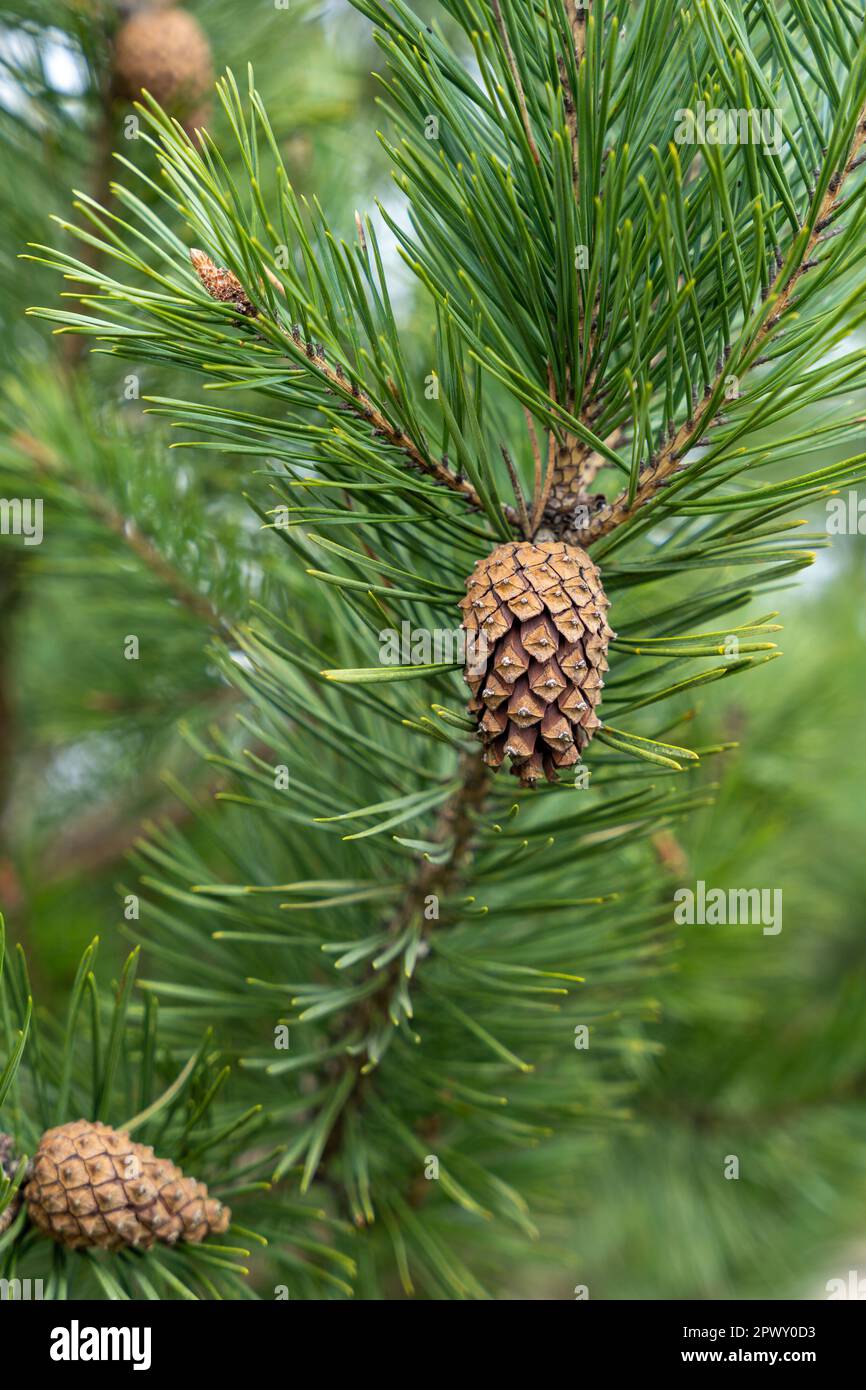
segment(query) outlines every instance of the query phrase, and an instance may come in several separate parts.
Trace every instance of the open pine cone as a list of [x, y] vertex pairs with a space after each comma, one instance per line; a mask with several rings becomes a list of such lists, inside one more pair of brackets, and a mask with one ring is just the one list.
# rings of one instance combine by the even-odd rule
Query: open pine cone
[[477, 716], [485, 763], [497, 770], [507, 754], [523, 785], [532, 785], [542, 776], [556, 782], [559, 769], [574, 765], [601, 724], [594, 711], [601, 698], [609, 638], [615, 636], [607, 622], [608, 603], [597, 568], [583, 549], [555, 541], [515, 541], [501, 545], [477, 563], [467, 582], [467, 596], [461, 602], [467, 639], [466, 680], [472, 695], [468, 709]]
[[209, 1234], [226, 1232], [230, 1221], [230, 1210], [209, 1195], [206, 1185], [187, 1176], [172, 1162], [155, 1157], [152, 1147], [133, 1142], [127, 1133], [98, 1122], [79, 1120], [48, 1130], [41, 1138], [33, 1163], [32, 1177], [24, 1189], [29, 1215], [38, 1227], [68, 1249], [95, 1247], [112, 1250], [122, 1247], [149, 1248], [156, 1241], [173, 1244], [180, 1240], [199, 1244]]

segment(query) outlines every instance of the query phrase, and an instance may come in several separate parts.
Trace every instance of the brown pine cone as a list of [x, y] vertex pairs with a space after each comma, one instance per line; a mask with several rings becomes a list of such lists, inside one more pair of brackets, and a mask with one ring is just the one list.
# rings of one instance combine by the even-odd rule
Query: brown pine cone
[[116, 1131], [106, 1124], [81, 1120], [50, 1129], [43, 1135], [34, 1159], [32, 1177], [24, 1189], [29, 1215], [37, 1226], [68, 1249], [95, 1247], [113, 1250], [123, 1247], [149, 1248], [157, 1240], [171, 1245], [180, 1240], [198, 1243], [211, 1233], [220, 1234], [228, 1230], [230, 1210], [208, 1194], [206, 1185], [186, 1176], [172, 1162], [155, 1157], [152, 1147], [133, 1142], [127, 1133]]
[[[17, 1170], [19, 1160], [12, 1137], [4, 1133], [0, 1133], [0, 1170], [6, 1178], [10, 1180], [14, 1177]], [[5, 1232], [16, 1218], [21, 1204], [20, 1189], [0, 1214], [0, 1236]]]
[[113, 81], [115, 95], [121, 100], [136, 101], [141, 99], [142, 89], [146, 89], [169, 115], [176, 116], [189, 134], [207, 120], [208, 106], [206, 99], [213, 81], [212, 57], [208, 39], [197, 20], [185, 10], [175, 7], [144, 9], [134, 14], [119, 29], [115, 43]]
[[615, 636], [606, 620], [608, 605], [597, 568], [583, 549], [555, 541], [515, 541], [501, 545], [477, 563], [467, 582], [467, 597], [461, 601], [467, 638], [466, 680], [472, 693], [468, 710], [477, 716], [485, 763], [497, 770], [508, 754], [512, 773], [531, 786], [542, 776], [556, 782], [558, 769], [574, 765], [601, 724], [594, 711], [601, 698], [609, 638]]

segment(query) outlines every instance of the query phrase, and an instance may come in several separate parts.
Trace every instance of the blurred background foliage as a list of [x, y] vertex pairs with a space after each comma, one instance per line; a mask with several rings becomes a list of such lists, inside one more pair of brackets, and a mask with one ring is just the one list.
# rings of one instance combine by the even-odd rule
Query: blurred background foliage
[[[866, 746], [862, 737], [865, 676], [864, 537], [841, 537], [782, 598], [785, 657], [731, 695], [729, 681], [712, 688], [698, 708], [699, 742], [740, 744], [696, 776], [719, 781], [716, 802], [659, 844], [659, 872], [680, 883], [782, 888], [785, 925], [775, 938], [752, 926], [675, 928], [676, 945], [656, 981], [657, 1015], [626, 1067], [634, 1086], [628, 1123], [563, 1157], [558, 1170], [571, 1220], [544, 1225], [536, 1257], [511, 1268], [512, 1296], [570, 1298], [573, 1285], [586, 1284], [592, 1298], [822, 1297], [826, 1278], [847, 1275], [866, 1227], [866, 1185], [860, 1156], [866, 1125], [866, 942], [863, 931]], [[165, 773], [207, 795], [206, 771], [177, 729], [218, 727], [231, 713], [232, 695], [205, 651], [207, 634], [275, 581], [254, 518], [239, 498], [235, 459], [206, 449], [169, 454], [166, 422], [142, 412], [139, 396], [174, 392], [153, 366], [131, 384], [115, 358], [72, 355], [24, 310], [57, 294], [45, 271], [17, 258], [26, 241], [47, 239], [49, 213], [68, 217], [70, 188], [103, 188], [105, 141], [124, 152], [123, 108], [103, 100], [106, 47], [119, 7], [90, 0], [24, 0], [0, 9], [0, 147], [4, 192], [0, 214], [0, 494], [30, 496], [35, 467], [58, 539], [51, 547], [22, 547], [16, 538], [0, 537], [0, 896], [13, 936], [25, 942], [43, 999], [61, 1000], [86, 942], [99, 930], [109, 956], [123, 953], [117, 883], [131, 877], [125, 857], [148, 820], [184, 817]], [[334, 223], [349, 232], [355, 208], [371, 209], [377, 196], [399, 216], [376, 133], [376, 53], [367, 24], [341, 0], [318, 5], [200, 0], [188, 6], [209, 38], [216, 72], [251, 62], [297, 188], [317, 195]], [[159, 648], [145, 700], [121, 654], [132, 610], [141, 644]], [[395, 260], [401, 319], [412, 325], [412, 293]], [[740, 1158], [739, 1182], [720, 1178], [728, 1154]], [[147, 549], [150, 530], [160, 530], [159, 559]], [[221, 113], [208, 124], [219, 141]], [[803, 529], [822, 530], [823, 513]]]
[[[864, 686], [863, 539], [842, 536], [783, 598], [785, 627], [780, 644], [786, 656], [762, 674], [760, 690], [740, 691], [738, 700], [708, 697], [699, 718], [715, 735], [741, 742], [726, 756], [714, 807], [698, 812], [678, 837], [689, 868], [676, 882], [782, 889], [783, 930], [766, 937], [758, 926], [680, 926], [674, 967], [659, 984], [661, 1024], [651, 1032], [660, 1047], [645, 1065], [632, 1131], [608, 1150], [590, 1177], [575, 1175], [574, 1267], [596, 1298], [821, 1298], [828, 1278], [844, 1278], [862, 1255], [864, 1181], [858, 1158], [866, 1125], [866, 1017], [862, 1006], [866, 976], [861, 857], [857, 850], [864, 828], [863, 690]], [[740, 1158], [739, 1181], [720, 1180], [729, 1154]], [[821, 708], [823, 691], [832, 708]]]
[[[46, 509], [63, 518], [55, 546], [26, 548], [4, 536], [0, 604], [6, 687], [0, 694], [0, 764], [5, 770], [3, 798], [16, 806], [3, 822], [2, 890], [8, 917], [31, 937], [36, 976], [61, 985], [71, 977], [94, 924], [116, 911], [115, 868], [148, 815], [180, 814], [161, 778], [166, 769], [201, 777], [199, 761], [176, 734], [180, 715], [201, 727], [224, 718], [232, 700], [203, 651], [208, 625], [237, 618], [250, 594], [267, 593], [267, 558], [253, 548], [258, 526], [235, 486], [237, 467], [216, 451], [167, 455], [169, 427], [145, 413], [141, 397], [177, 388], [169, 373], [125, 367], [71, 339], [55, 339], [24, 312], [37, 301], [57, 299], [56, 281], [18, 258], [29, 240], [52, 232], [48, 217], [69, 218], [72, 188], [111, 204], [110, 181], [123, 174], [111, 151], [154, 173], [154, 161], [136, 133], [131, 102], [109, 91], [110, 42], [134, 7], [109, 0], [68, 0], [62, 3], [26, 3], [0, 7], [0, 150], [7, 190], [0, 208], [0, 464], [4, 497], [31, 496], [33, 469], [40, 478]], [[187, 5], [208, 39], [214, 73], [251, 63], [283, 139], [282, 154], [299, 191], [313, 190], [347, 228], [353, 224], [354, 209], [387, 181], [387, 169], [375, 138], [373, 62], [376, 54], [368, 26], [345, 5], [237, 6], [225, 0]], [[132, 611], [142, 652], [159, 655], [144, 700], [132, 665], [121, 657]], [[226, 117], [212, 100], [205, 121], [218, 140]], [[147, 543], [158, 532], [158, 553]]]

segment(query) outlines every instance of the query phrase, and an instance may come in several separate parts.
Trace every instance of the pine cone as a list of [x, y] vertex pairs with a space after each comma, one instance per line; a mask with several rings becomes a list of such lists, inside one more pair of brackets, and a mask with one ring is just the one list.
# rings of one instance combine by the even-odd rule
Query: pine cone
[[189, 134], [204, 123], [208, 113], [208, 103], [204, 100], [214, 82], [210, 44], [198, 21], [190, 14], [180, 8], [157, 8], [138, 11], [120, 27], [115, 42], [113, 82], [115, 94], [120, 100], [139, 101], [145, 88], [169, 114], [178, 118]]
[[[7, 1179], [11, 1179], [15, 1176], [19, 1160], [15, 1148], [14, 1140], [8, 1135], [0, 1132], [0, 1169]], [[12, 1200], [0, 1214], [0, 1236], [6, 1231], [15, 1219], [21, 1206], [20, 1188]]]
[[542, 776], [556, 782], [558, 769], [575, 765], [601, 723], [595, 713], [602, 691], [608, 641], [614, 635], [605, 618], [609, 606], [597, 568], [581, 548], [555, 541], [513, 542], [500, 545], [477, 564], [467, 582], [467, 597], [461, 601], [467, 651], [465, 678], [472, 694], [468, 709], [477, 716], [485, 763], [497, 770], [508, 753], [522, 785], [532, 785]]
[[123, 1247], [150, 1248], [156, 1240], [172, 1245], [180, 1239], [197, 1244], [210, 1234], [226, 1232], [230, 1221], [230, 1210], [208, 1194], [206, 1185], [184, 1175], [174, 1163], [154, 1157], [153, 1148], [132, 1141], [127, 1133], [116, 1131], [104, 1123], [81, 1120], [50, 1129], [43, 1135], [34, 1159], [32, 1177], [23, 1191], [30, 1217], [38, 1227], [68, 1249], [95, 1247], [113, 1250]]

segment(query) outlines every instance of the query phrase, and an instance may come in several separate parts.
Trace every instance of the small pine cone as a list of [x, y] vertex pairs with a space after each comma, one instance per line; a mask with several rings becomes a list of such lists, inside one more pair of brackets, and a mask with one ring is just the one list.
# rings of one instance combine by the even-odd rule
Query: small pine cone
[[516, 541], [500, 545], [477, 564], [467, 582], [467, 597], [461, 601], [467, 652], [465, 679], [471, 690], [470, 712], [476, 715], [486, 763], [496, 771], [507, 754], [522, 785], [534, 785], [541, 776], [556, 782], [558, 770], [575, 764], [601, 724], [594, 710], [601, 698], [609, 638], [615, 636], [607, 622], [608, 603], [597, 568], [583, 549], [557, 541]]
[[[15, 1148], [14, 1140], [8, 1135], [0, 1132], [0, 1170], [7, 1179], [11, 1180], [16, 1174], [19, 1160]], [[15, 1219], [20, 1208], [21, 1202], [20, 1196], [17, 1192], [12, 1200], [7, 1205], [0, 1215], [0, 1236], [6, 1231]]]
[[179, 119], [189, 134], [206, 122], [209, 106], [205, 99], [213, 83], [213, 67], [209, 42], [198, 21], [183, 9], [172, 8], [148, 8], [133, 14], [119, 29], [115, 43], [113, 74], [114, 91], [119, 100], [140, 101], [142, 89], [146, 89], [167, 113]]
[[152, 1148], [135, 1142], [126, 1133], [99, 1122], [80, 1120], [51, 1129], [43, 1135], [34, 1159], [32, 1177], [23, 1191], [30, 1217], [42, 1231], [70, 1250], [92, 1247], [114, 1250], [123, 1247], [150, 1248], [156, 1240], [172, 1245], [180, 1240], [198, 1243], [211, 1233], [224, 1234], [230, 1222], [230, 1210], [208, 1194], [206, 1185], [186, 1176], [172, 1162], [155, 1157]]
[[202, 251], [193, 247], [189, 252], [192, 264], [204, 288], [212, 298], [231, 305], [240, 313], [248, 317], [255, 317], [258, 311], [249, 299], [240, 281], [229, 269], [219, 267]]

